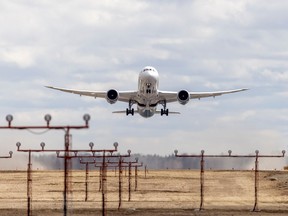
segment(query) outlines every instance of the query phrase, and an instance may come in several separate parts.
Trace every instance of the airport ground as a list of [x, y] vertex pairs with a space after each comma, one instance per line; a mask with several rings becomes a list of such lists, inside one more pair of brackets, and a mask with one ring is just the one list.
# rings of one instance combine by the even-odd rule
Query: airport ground
[[[200, 198], [200, 174], [198, 170], [150, 170], [145, 179], [144, 171], [139, 171], [138, 182], [138, 189], [134, 192], [135, 178], [132, 179], [132, 186], [131, 201], [128, 203], [128, 179], [123, 174], [123, 193], [121, 210], [117, 211], [118, 203], [118, 178], [113, 171], [108, 171], [107, 188], [107, 215], [135, 215], [139, 216], [158, 215], [182, 215], [220, 215], [288, 215], [288, 171], [260, 171], [258, 206], [260, 212], [251, 212], [254, 205], [254, 171], [205, 171], [204, 206], [204, 210], [199, 212]], [[46, 215], [57, 216], [63, 215], [63, 171], [33, 171], [32, 192], [32, 211], [33, 215]], [[85, 171], [73, 171], [73, 182], [71, 186], [73, 193], [69, 196], [68, 209], [68, 215], [101, 215], [101, 194], [99, 191], [99, 171], [91, 171], [89, 175], [88, 199], [85, 203]], [[0, 215], [26, 215], [27, 209], [27, 175], [26, 171], [1, 171], [0, 180]]]

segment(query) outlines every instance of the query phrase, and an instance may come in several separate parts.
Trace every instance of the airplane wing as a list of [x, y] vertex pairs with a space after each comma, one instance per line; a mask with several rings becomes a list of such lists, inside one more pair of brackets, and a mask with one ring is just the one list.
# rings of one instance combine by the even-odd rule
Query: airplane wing
[[[207, 92], [188, 92], [190, 97], [190, 99], [198, 99], [206, 97], [212, 97], [221, 96], [219, 95], [234, 93], [249, 90], [245, 88], [241, 89], [238, 89], [225, 91]], [[163, 91], [159, 91], [159, 99], [167, 101], [166, 102], [166, 103], [175, 102], [179, 100], [177, 98], [178, 92], [164, 91]]]
[[[81, 90], [71, 89], [61, 88], [49, 86], [44, 86], [51, 89], [52, 89], [61, 91], [70, 93], [77, 94], [81, 96], [84, 95], [84, 96], [88, 96], [96, 98], [106, 98], [107, 92], [108, 91], [93, 91]], [[137, 95], [137, 91], [119, 91], [118, 101], [127, 102], [134, 99]]]

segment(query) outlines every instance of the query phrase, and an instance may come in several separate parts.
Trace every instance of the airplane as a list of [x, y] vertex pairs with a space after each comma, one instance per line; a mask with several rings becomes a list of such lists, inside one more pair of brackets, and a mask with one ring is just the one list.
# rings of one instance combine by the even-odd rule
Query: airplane
[[[51, 89], [59, 90], [65, 92], [77, 94], [81, 96], [90, 96], [96, 98], [105, 98], [109, 104], [113, 104], [119, 101], [128, 103], [128, 108], [124, 111], [116, 111], [112, 113], [126, 113], [127, 117], [130, 113], [132, 116], [136, 113], [145, 118], [152, 117], [155, 113], [168, 116], [170, 114], [181, 114], [178, 112], [169, 112], [169, 109], [167, 109], [167, 103], [176, 102], [178, 101], [180, 104], [184, 105], [188, 103], [190, 99], [198, 99], [206, 97], [212, 97], [219, 96], [225, 94], [234, 93], [249, 90], [245, 88], [226, 91], [204, 92], [189, 92], [186, 90], [180, 90], [179, 92], [169, 91], [162, 91], [158, 89], [159, 85], [159, 75], [156, 69], [150, 66], [145, 66], [141, 71], [138, 78], [138, 90], [130, 91], [119, 91], [115, 89], [111, 89], [107, 91], [92, 91], [71, 89], [61, 88], [49, 86], [44, 86]], [[156, 110], [158, 105], [162, 105], [164, 107], [160, 111]], [[137, 110], [134, 111], [134, 108], [132, 108], [135, 103], [137, 106]]]

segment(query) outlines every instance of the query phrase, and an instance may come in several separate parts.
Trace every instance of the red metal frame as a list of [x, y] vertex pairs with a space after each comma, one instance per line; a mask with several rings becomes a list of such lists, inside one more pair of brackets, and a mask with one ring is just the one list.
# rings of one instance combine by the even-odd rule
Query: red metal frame
[[[50, 123], [52, 119], [51, 115], [47, 114], [44, 118], [46, 122], [46, 125], [42, 126], [12, 126], [13, 116], [9, 114], [9, 115], [6, 116], [7, 123], [8, 121], [8, 126], [0, 126], [0, 129], [11, 129], [22, 130], [37, 129], [58, 130], [64, 130], [65, 134], [65, 144], [64, 142], [65, 155], [68, 156], [68, 152], [70, 148], [70, 137], [71, 139], [70, 130], [73, 129], [87, 129], [89, 128], [89, 124], [90, 116], [87, 114], [84, 115], [83, 118], [85, 122], [85, 125], [76, 125], [70, 126], [72, 125], [62, 126], [63, 125], [57, 126], [50, 126]], [[66, 191], [69, 180], [69, 174], [71, 164], [70, 163], [69, 157], [65, 157], [64, 166], [64, 173], [65, 171], [64, 178], [64, 194], [63, 192], [64, 200], [63, 206], [64, 216], [68, 215], [67, 214], [67, 201], [68, 191]]]
[[254, 183], [254, 191], [255, 199], [254, 206], [252, 211], [260, 211], [258, 207], [258, 200], [259, 180], [259, 173], [258, 166], [259, 160], [257, 160], [261, 157], [272, 158], [278, 158], [283, 157], [285, 156], [285, 152], [283, 149], [282, 154], [283, 155], [259, 155], [259, 151], [257, 150], [255, 151], [255, 155], [250, 155], [252, 154], [246, 155], [232, 155], [232, 151], [230, 150], [228, 151], [228, 155], [222, 155], [224, 154], [218, 155], [204, 155], [205, 151], [201, 149], [201, 153], [200, 155], [194, 154], [188, 154], [178, 155], [178, 150], [174, 151], [176, 157], [187, 157], [191, 158], [196, 157], [201, 158], [200, 165], [201, 166], [200, 171], [200, 205], [199, 210], [203, 210], [204, 200], [204, 162], [205, 164], [204, 158], [230, 158], [255, 158], [255, 162]]

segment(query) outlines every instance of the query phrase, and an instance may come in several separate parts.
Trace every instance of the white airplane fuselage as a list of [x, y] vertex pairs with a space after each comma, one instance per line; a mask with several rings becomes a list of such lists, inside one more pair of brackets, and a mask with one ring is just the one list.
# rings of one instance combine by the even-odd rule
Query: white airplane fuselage
[[158, 102], [157, 98], [158, 96], [159, 76], [159, 75], [156, 69], [152, 67], [147, 66], [140, 72], [138, 82], [137, 108], [138, 112], [141, 116], [146, 118], [151, 117], [155, 114]]

